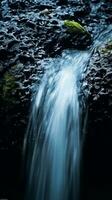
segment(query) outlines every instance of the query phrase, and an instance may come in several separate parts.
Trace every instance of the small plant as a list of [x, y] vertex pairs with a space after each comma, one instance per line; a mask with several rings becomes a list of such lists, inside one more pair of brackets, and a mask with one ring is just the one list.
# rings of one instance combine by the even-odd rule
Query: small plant
[[81, 25], [80, 24], [80, 23], [74, 21], [66, 20], [64, 22], [64, 26], [66, 26], [69, 30], [69, 31], [73, 32], [86, 34], [90, 36], [90, 33]]

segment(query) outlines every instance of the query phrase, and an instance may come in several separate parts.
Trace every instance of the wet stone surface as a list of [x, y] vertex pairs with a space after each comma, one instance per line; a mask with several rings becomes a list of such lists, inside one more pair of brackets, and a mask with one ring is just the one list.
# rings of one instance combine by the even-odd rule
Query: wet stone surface
[[88, 111], [90, 115], [90, 123], [96, 123], [96, 125], [95, 126], [101, 122], [102, 123], [106, 121], [109, 121], [111, 124], [112, 118], [111, 114], [112, 112], [112, 87], [112, 41], [110, 41], [105, 44], [106, 45], [102, 45], [97, 49], [95, 50], [90, 60], [89, 66], [87, 70], [85, 79], [87, 82], [85, 90], [85, 93], [87, 88], [88, 94]]
[[[22, 149], [23, 140], [28, 121], [32, 93], [35, 94], [35, 89], [37, 89], [44, 72], [42, 61], [51, 57], [59, 56], [64, 48], [83, 49], [87, 49], [96, 36], [103, 30], [107, 28], [112, 21], [111, 12], [111, 1], [95, 0], [90, 1], [82, 0], [38, 0], [34, 1], [30, 0], [2, 0], [0, 3], [0, 126], [1, 130], [0, 139], [0, 149], [1, 155], [5, 155], [8, 151], [12, 152], [9, 157], [11, 162], [15, 159], [20, 163], [20, 157]], [[111, 67], [109, 67], [111, 62], [111, 57], [109, 53], [104, 53], [99, 50], [93, 54], [93, 58], [91, 59], [92, 65], [91, 69], [88, 69], [86, 77], [87, 83], [89, 86], [88, 90], [90, 95], [88, 99], [90, 123], [94, 119], [95, 127], [99, 120], [102, 123], [111, 118], [111, 99]], [[92, 40], [88, 39], [81, 35], [72, 35], [67, 32], [63, 25], [63, 21], [67, 19], [79, 22], [90, 32]], [[10, 165], [9, 168], [11, 172], [17, 167], [17, 169], [13, 178], [12, 184], [9, 195], [13, 193], [14, 197], [11, 196], [12, 199], [17, 199], [16, 195], [16, 188], [13, 192], [14, 181], [20, 167]], [[9, 188], [7, 184], [2, 180], [7, 180], [7, 175], [11, 180], [11, 176], [6, 174], [6, 176], [1, 178], [1, 184], [5, 194], [5, 187]], [[3, 169], [7, 162], [3, 161]]]
[[[105, 12], [101, 8], [105, 6], [105, 2], [91, 3], [91, 4], [84, 1], [43, 1], [36, 1], [35, 3], [31, 1], [19, 1], [5, 0], [1, 2], [0, 8], [1, 12], [0, 29], [0, 68], [1, 96], [0, 100], [3, 105], [3, 109], [6, 113], [10, 120], [8, 100], [6, 104], [4, 94], [3, 88], [6, 81], [4, 81], [7, 72], [14, 77], [14, 81], [16, 85], [14, 89], [15, 93], [14, 97], [10, 92], [10, 99], [12, 95], [15, 100], [12, 104], [13, 116], [14, 114], [13, 103], [15, 107], [17, 102], [17, 106], [23, 107], [24, 110], [22, 115], [25, 113], [26, 116], [27, 104], [29, 107], [30, 96], [35, 82], [39, 82], [44, 70], [40, 61], [49, 57], [53, 57], [59, 55], [63, 49], [68, 48], [84, 49], [90, 45], [91, 41], [84, 37], [76, 35], [72, 35], [66, 31], [62, 24], [64, 19], [72, 19], [82, 23], [87, 29], [91, 33], [92, 37], [103, 29], [108, 26], [107, 20], [110, 16], [109, 12]], [[1, 119], [7, 115], [1, 110]], [[106, 10], [110, 9], [109, 2], [106, 5]], [[99, 13], [96, 12], [96, 9], [100, 9]], [[101, 23], [100, 27], [97, 23]], [[14, 132], [15, 138], [16, 141], [16, 135]], [[19, 123], [20, 123], [19, 117], [18, 119]], [[4, 121], [5, 124], [5, 118]]]
[[[85, 189], [84, 193], [89, 194], [88, 200], [90, 196], [89, 192], [95, 194], [94, 198], [99, 198], [105, 199], [105, 195], [110, 196], [107, 198], [112, 199], [112, 194], [110, 189], [112, 184], [112, 172], [111, 170], [112, 166], [111, 162], [112, 142], [112, 85], [112, 41], [108, 41], [105, 45], [101, 45], [99, 48], [94, 51], [87, 69], [85, 80], [85, 88], [86, 96], [88, 92], [87, 107], [88, 112], [87, 121], [87, 126], [84, 147], [83, 152], [84, 160], [83, 167], [84, 171]], [[99, 193], [99, 197], [98, 196]]]

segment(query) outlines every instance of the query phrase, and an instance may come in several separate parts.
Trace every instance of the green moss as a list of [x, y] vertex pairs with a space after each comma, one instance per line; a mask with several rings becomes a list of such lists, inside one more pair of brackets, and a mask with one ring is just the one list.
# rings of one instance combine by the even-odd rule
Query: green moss
[[100, 51], [102, 52], [100, 53], [107, 54], [112, 53], [112, 41], [111, 41], [103, 47], [101, 47]]
[[112, 51], [112, 41], [108, 43], [106, 47], [108, 51], [109, 50]]
[[6, 102], [6, 101], [14, 103], [13, 102], [15, 101], [15, 97], [14, 94], [15, 96], [15, 91], [17, 87], [15, 80], [15, 78], [11, 73], [7, 72], [6, 72], [3, 79], [2, 86], [2, 100]]
[[79, 23], [75, 21], [65, 20], [64, 22], [64, 26], [66, 26], [69, 30], [69, 31], [77, 33], [81, 33], [86, 34], [90, 36], [90, 33]]

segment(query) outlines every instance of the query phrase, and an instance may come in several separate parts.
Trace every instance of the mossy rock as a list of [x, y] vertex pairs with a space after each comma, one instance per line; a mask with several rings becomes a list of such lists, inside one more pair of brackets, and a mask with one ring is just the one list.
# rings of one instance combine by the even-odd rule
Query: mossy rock
[[107, 45], [107, 49], [112, 51], [112, 41]]
[[6, 103], [10, 104], [14, 104], [16, 100], [16, 95], [15, 95], [17, 87], [16, 80], [14, 76], [9, 72], [6, 72], [4, 75], [4, 76], [1, 82], [0, 89], [1, 92], [0, 99], [4, 105], [4, 103]]
[[65, 20], [64, 22], [64, 26], [68, 28], [69, 31], [73, 33], [73, 32], [76, 33], [88, 35], [90, 37], [91, 36], [89, 32], [79, 23], [75, 21]]
[[109, 41], [105, 46], [100, 48], [101, 53], [104, 54], [112, 53], [112, 41]]
[[62, 37], [61, 44], [63, 45], [63, 49], [73, 49], [84, 50], [88, 48], [88, 46], [89, 48], [92, 42], [92, 38], [89, 32], [81, 25], [77, 22], [68, 20], [65, 20], [63, 23]]

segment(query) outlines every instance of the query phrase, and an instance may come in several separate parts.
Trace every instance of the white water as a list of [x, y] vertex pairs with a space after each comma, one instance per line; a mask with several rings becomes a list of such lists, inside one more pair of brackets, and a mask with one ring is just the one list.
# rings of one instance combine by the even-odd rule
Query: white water
[[80, 144], [80, 115], [78, 95], [79, 89], [79, 81], [87, 64], [90, 54], [87, 52], [74, 52], [64, 52], [61, 58], [54, 59], [46, 65], [46, 71], [42, 83], [41, 83], [33, 106], [33, 110], [31, 118], [29, 125], [28, 134], [26, 140], [28, 147], [29, 151], [27, 152], [28, 158], [27, 156], [28, 164], [27, 162], [29, 180], [28, 178], [27, 194], [26, 199], [33, 200], [64, 200], [73, 199], [77, 200], [79, 195], [79, 181], [80, 177], [79, 174]]
[[93, 51], [102, 45], [106, 42], [111, 40], [112, 36], [111, 32], [112, 26], [109, 26], [108, 29], [101, 33], [94, 43], [90, 50], [86, 52], [68, 51], [64, 52], [60, 58], [53, 59], [45, 65], [45, 74], [39, 88], [34, 102], [27, 133], [24, 142], [24, 151], [26, 158], [24, 158], [27, 166], [26, 171], [27, 180], [26, 189], [26, 200], [79, 200], [79, 196], [80, 166], [79, 167], [80, 162], [81, 140], [82, 140], [81, 135], [82, 132], [80, 124], [81, 119], [80, 108], [79, 104], [80, 104], [81, 99], [79, 99], [80, 85], [80, 81], [83, 76], [83, 72], [86, 70], [87, 64], [91, 55]]

